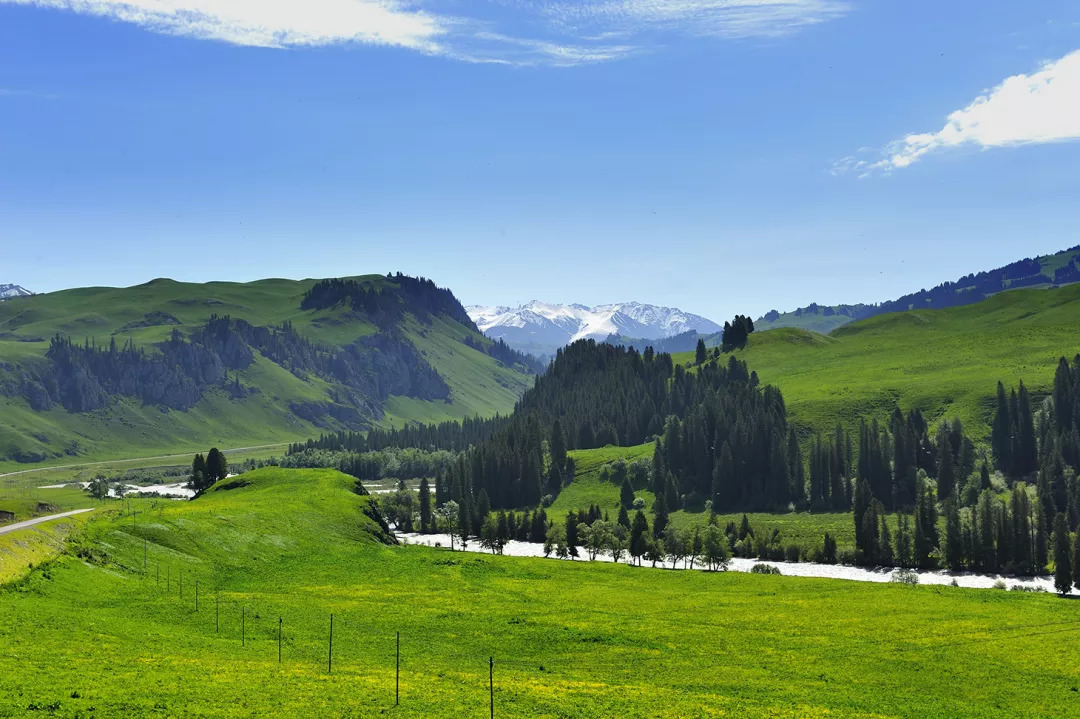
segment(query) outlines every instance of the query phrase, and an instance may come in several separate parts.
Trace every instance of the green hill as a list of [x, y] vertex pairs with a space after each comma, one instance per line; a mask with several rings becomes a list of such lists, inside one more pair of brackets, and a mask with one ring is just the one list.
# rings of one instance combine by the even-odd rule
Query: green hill
[[1080, 282], [1080, 245], [1053, 254], [1024, 259], [996, 269], [970, 274], [953, 282], [945, 282], [929, 290], [920, 290], [880, 304], [848, 304], [831, 306], [814, 303], [790, 312], [770, 311], [754, 322], [758, 330], [776, 329], [790, 327], [822, 333], [826, 333], [851, 322], [882, 314], [914, 310], [939, 309], [976, 303], [1003, 291], [1024, 288], [1043, 288]]
[[[850, 426], [863, 417], [885, 418], [897, 404], [903, 409], [920, 408], [932, 421], [945, 417], [961, 419], [976, 438], [987, 433], [997, 381], [1013, 387], [1022, 379], [1036, 396], [1049, 392], [1058, 358], [1080, 353], [1080, 284], [1060, 288], [1015, 290], [998, 294], [982, 302], [961, 307], [885, 314], [849, 324], [824, 335], [793, 328], [753, 332], [746, 348], [735, 352], [763, 381], [780, 387], [795, 422], [827, 432], [839, 420]], [[694, 357], [689, 353], [676, 357], [677, 361], [692, 363]]]
[[0, 589], [0, 716], [201, 717], [300, 716], [487, 716], [493, 694], [496, 716], [573, 717], [737, 716], [742, 717], [949, 717], [1075, 716], [1078, 644], [1051, 636], [1076, 628], [1073, 604], [1045, 594], [706, 572], [462, 553], [416, 546], [388, 546], [368, 498], [353, 493], [353, 480], [334, 471], [266, 469], [232, 478], [193, 502], [112, 501], [97, 510], [65, 554]]
[[[245, 283], [190, 284], [161, 279], [131, 288], [82, 288], [0, 302], [0, 471], [25, 467], [27, 463], [108, 459], [202, 449], [211, 444], [236, 447], [299, 440], [326, 430], [441, 420], [509, 411], [531, 378], [523, 356], [506, 353], [481, 335], [449, 292], [412, 278], [374, 275], [335, 285], [277, 279]], [[318, 288], [337, 293], [307, 295]], [[71, 345], [51, 342], [58, 335]]]

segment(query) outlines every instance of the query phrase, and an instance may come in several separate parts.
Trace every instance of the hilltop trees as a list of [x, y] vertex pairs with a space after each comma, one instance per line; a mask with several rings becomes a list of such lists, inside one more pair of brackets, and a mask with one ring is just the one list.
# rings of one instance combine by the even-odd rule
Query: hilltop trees
[[200, 492], [211, 486], [217, 481], [228, 477], [228, 463], [225, 455], [216, 448], [212, 448], [205, 457], [201, 454], [196, 454], [193, 460], [191, 473], [189, 479], [190, 485], [196, 492]]
[[736, 315], [733, 321], [725, 322], [722, 335], [721, 347], [724, 352], [730, 352], [736, 349], [745, 347], [750, 333], [754, 332], [754, 325], [751, 318], [743, 315]]

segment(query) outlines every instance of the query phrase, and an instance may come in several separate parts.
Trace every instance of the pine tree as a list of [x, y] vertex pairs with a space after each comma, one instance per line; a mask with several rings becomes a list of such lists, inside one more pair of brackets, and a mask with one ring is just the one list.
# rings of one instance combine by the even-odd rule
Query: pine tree
[[206, 464], [207, 486], [227, 477], [228, 473], [228, 463], [226, 457], [215, 447], [210, 450], [206, 457]]
[[1055, 587], [1059, 593], [1064, 595], [1070, 592], [1073, 580], [1071, 565], [1073, 545], [1070, 539], [1067, 519], [1064, 513], [1059, 512], [1055, 518], [1054, 525], [1054, 535]]
[[579, 542], [578, 535], [578, 529], [579, 519], [577, 513], [570, 511], [567, 514], [565, 522], [565, 529], [566, 545], [570, 556], [575, 559], [578, 555], [578, 546]]
[[665, 495], [661, 494], [655, 498], [653, 509], [654, 517], [653, 532], [654, 538], [661, 538], [669, 523], [669, 517]]
[[1080, 591], [1080, 570], [1076, 569], [1080, 567], [1080, 533], [1078, 531], [1074, 540], [1072, 559], [1073, 576], [1074, 586]]
[[937, 461], [937, 472], [938, 494], [942, 501], [951, 497], [955, 486], [955, 473], [954, 460], [950, 440], [947, 432], [943, 431], [939, 433], [939, 447]]
[[553, 422], [551, 432], [549, 446], [553, 464], [561, 470], [566, 466], [567, 455], [566, 438], [560, 422], [557, 417]]
[[647, 537], [649, 530], [647, 519], [643, 513], [639, 510], [635, 514], [630, 531], [630, 554], [640, 565], [640, 559], [645, 553], [647, 549]]
[[422, 478], [419, 487], [419, 509], [421, 529], [421, 533], [430, 533], [432, 530], [431, 521], [432, 517], [430, 491], [429, 483], [427, 478]]
[[207, 466], [206, 461], [202, 454], [196, 454], [193, 460], [190, 481], [192, 488], [196, 491], [200, 491], [210, 485], [207, 481]]
[[621, 485], [620, 492], [620, 501], [621, 507], [625, 510], [632, 508], [635, 498], [635, 494], [632, 486], [628, 478], [624, 478]]
[[997, 388], [996, 410], [992, 425], [991, 443], [994, 456], [998, 469], [1007, 475], [1011, 475], [1013, 465], [1011, 448], [1012, 426], [1012, 419], [1003, 383], [999, 381]]
[[957, 501], [950, 497], [946, 502], [946, 522], [945, 555], [946, 564], [951, 571], [958, 572], [964, 568], [963, 541], [961, 522]]
[[695, 364], [700, 365], [704, 364], [707, 358], [707, 350], [703, 339], [699, 338], [697, 342], [695, 353]]

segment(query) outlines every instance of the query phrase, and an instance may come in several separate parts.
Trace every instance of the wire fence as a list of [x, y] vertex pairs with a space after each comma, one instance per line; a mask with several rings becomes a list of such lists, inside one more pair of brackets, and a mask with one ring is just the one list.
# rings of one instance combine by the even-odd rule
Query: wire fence
[[[570, 656], [499, 656], [497, 636], [463, 650], [448, 649], [448, 638], [404, 635], [399, 631], [386, 632], [386, 621], [375, 621], [358, 611], [328, 611], [319, 619], [313, 611], [297, 611], [296, 601], [281, 601], [277, 595], [229, 589], [204, 567], [193, 567], [189, 559], [178, 558], [176, 551], [153, 543], [139, 533], [134, 515], [129, 537], [141, 545], [141, 562], [120, 567], [140, 576], [147, 591], [188, 611], [180, 620], [189, 625], [192, 621], [204, 637], [240, 645], [242, 650], [256, 652], [260, 660], [275, 659], [278, 664], [302, 663], [330, 674], [348, 667], [381, 670], [394, 677], [394, 706], [402, 704], [402, 663], [417, 671], [420, 663], [429, 659], [433, 665], [461, 667], [464, 674], [479, 676], [487, 668], [487, 685], [474, 687], [487, 695], [491, 718], [495, 716], [500, 674], [526, 672], [534, 674], [581, 672], [580, 663]], [[1014, 624], [974, 628], [969, 631], [913, 634], [907, 631], [896, 637], [903, 642], [889, 648], [889, 652], [933, 651], [986, 642], [1000, 642], [1080, 631], [1080, 619], [1051, 622]], [[670, 651], [653, 651], [647, 656], [614, 656], [609, 661], [590, 655], [586, 670], [604, 673], [605, 681], [629, 681], [644, 670], [656, 678], [687, 662]], [[881, 655], [881, 636], [860, 638], [845, 637], [845, 646], [833, 650], [847, 662]], [[721, 637], [728, 625], [703, 613], [693, 620], [703, 636]], [[576, 619], [608, 619], [605, 609], [578, 606], [573, 609]], [[846, 591], [842, 588], [815, 592], [816, 598]], [[760, 633], [780, 637], [776, 629], [762, 624]]]

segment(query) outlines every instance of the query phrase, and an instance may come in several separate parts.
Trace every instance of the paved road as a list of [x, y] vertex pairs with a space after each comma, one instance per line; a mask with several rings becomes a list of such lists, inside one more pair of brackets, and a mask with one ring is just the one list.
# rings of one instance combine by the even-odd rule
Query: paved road
[[10, 532], [27, 528], [42, 523], [86, 512], [93, 511], [93, 507], [92, 508], [80, 509], [57, 514], [40, 517], [8, 525], [0, 526], [0, 535]]
[[[126, 459], [62, 465], [55, 465], [17, 471], [4, 474], [0, 474], [0, 479], [24, 474], [51, 470], [83, 468], [109, 464], [108, 465], [151, 460], [158, 460], [182, 458], [190, 458], [194, 452], [187, 453], [141, 457]], [[289, 442], [278, 443], [221, 450], [225, 455], [237, 452], [288, 446]]]

